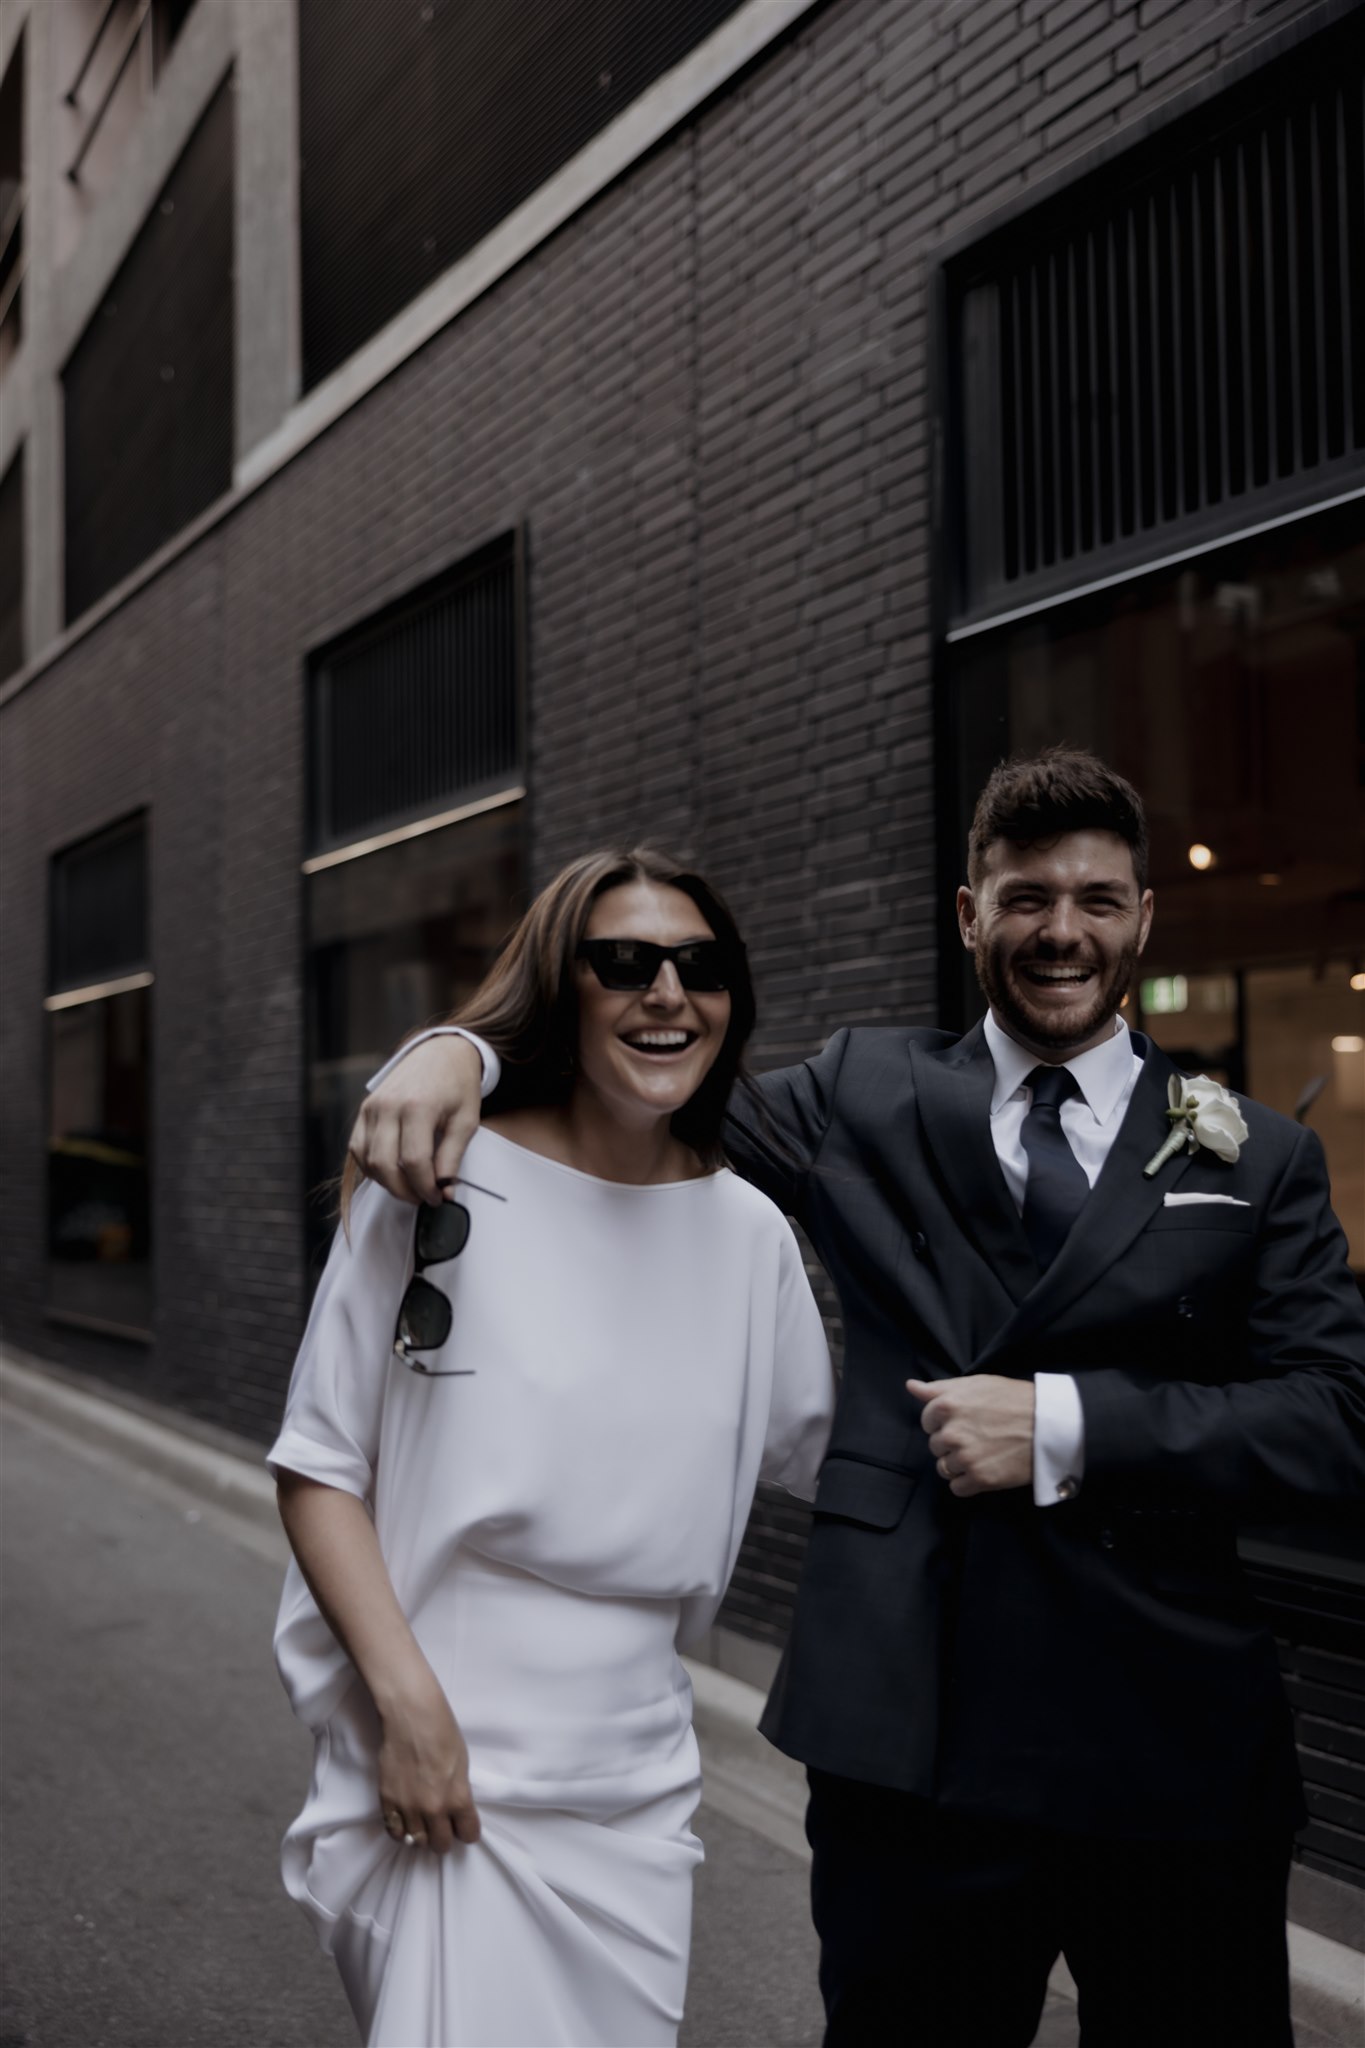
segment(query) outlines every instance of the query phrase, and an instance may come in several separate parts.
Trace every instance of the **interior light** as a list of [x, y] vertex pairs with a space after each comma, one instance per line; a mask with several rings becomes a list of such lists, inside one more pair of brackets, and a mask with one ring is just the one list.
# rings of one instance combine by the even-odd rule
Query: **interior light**
[[1269, 887], [1279, 886], [1281, 879], [1280, 874], [1273, 872], [1265, 872], [1258, 877], [1261, 885]]
[[1140, 989], [1141, 1008], [1147, 1016], [1183, 1013], [1188, 1006], [1188, 982], [1184, 975], [1144, 979]]
[[1365, 1038], [1358, 1035], [1340, 1035], [1333, 1038], [1331, 1042], [1333, 1052], [1347, 1054], [1365, 1052]]
[[1365, 992], [1365, 971], [1357, 971], [1351, 975], [1349, 985], [1354, 991]]
[[1198, 871], [1210, 870], [1215, 864], [1215, 855], [1211, 848], [1199, 841], [1188, 847], [1188, 858], [1190, 865]]

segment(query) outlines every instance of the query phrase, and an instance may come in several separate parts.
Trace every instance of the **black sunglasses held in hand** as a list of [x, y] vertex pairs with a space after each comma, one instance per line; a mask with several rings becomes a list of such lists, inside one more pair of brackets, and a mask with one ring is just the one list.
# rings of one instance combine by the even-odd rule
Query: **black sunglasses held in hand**
[[577, 956], [588, 963], [602, 986], [616, 992], [643, 992], [652, 987], [665, 960], [672, 961], [683, 989], [697, 993], [718, 993], [728, 990], [733, 970], [733, 950], [714, 937], [671, 947], [632, 938], [601, 938], [581, 940]]
[[[427, 1267], [451, 1261], [463, 1251], [470, 1233], [470, 1213], [459, 1203], [444, 1200], [438, 1207], [424, 1205], [419, 1209], [414, 1234], [414, 1275], [401, 1300], [393, 1349], [415, 1373], [430, 1377], [473, 1376], [473, 1369], [443, 1369], [430, 1366], [412, 1354], [420, 1351], [439, 1350], [449, 1337], [452, 1321], [451, 1302], [445, 1294], [420, 1276]], [[490, 1190], [477, 1190], [504, 1199]]]

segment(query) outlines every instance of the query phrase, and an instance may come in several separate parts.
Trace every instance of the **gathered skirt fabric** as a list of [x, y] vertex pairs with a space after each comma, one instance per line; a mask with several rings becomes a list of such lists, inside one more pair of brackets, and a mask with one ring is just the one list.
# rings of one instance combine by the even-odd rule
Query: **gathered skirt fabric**
[[375, 2048], [673, 2048], [682, 2016], [690, 1940], [692, 1876], [702, 1850], [690, 1827], [700, 1790], [688, 1684], [674, 1652], [675, 1604], [576, 1594], [488, 1560], [458, 1557], [423, 1620], [424, 1649], [447, 1691], [468, 1744], [482, 1839], [443, 1854], [394, 1842], [382, 1825], [377, 1788], [378, 1722], [363, 1686], [355, 1684], [318, 1734], [311, 1794], [284, 1842], [284, 1878], [337, 1964], [363, 2037]]

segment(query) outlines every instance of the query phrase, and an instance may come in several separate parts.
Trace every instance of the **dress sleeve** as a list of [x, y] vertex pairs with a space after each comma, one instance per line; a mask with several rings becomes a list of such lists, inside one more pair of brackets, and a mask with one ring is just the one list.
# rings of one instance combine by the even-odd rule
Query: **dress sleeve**
[[806, 1275], [799, 1246], [789, 1226], [782, 1224], [771, 1402], [759, 1479], [778, 1484], [807, 1500], [814, 1496], [816, 1479], [828, 1443], [837, 1390], [822, 1319]]
[[351, 1207], [349, 1237], [338, 1227], [295, 1364], [281, 1431], [266, 1460], [271, 1472], [291, 1471], [366, 1499], [371, 1495], [381, 1415], [398, 1310], [409, 1272], [415, 1211], [367, 1182], [357, 1192]]

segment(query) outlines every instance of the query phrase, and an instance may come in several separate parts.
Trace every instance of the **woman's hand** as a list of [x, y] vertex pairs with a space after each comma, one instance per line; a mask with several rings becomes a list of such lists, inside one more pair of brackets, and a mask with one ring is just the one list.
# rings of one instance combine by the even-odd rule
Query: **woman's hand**
[[387, 1831], [398, 1840], [408, 1834], [436, 1852], [446, 1852], [458, 1841], [471, 1844], [480, 1838], [480, 1823], [470, 1790], [468, 1751], [452, 1709], [433, 1674], [418, 1692], [381, 1708], [381, 1742], [378, 1773], [380, 1805]]
[[279, 1508], [295, 1555], [323, 1615], [363, 1679], [379, 1717], [381, 1740], [378, 1780], [380, 1808], [387, 1831], [398, 1840], [409, 1834], [439, 1851], [479, 1840], [480, 1825], [470, 1792], [467, 1749], [451, 1708], [396, 1599], [373, 1524], [363, 1502], [351, 1494], [284, 1469], [278, 1475]]

